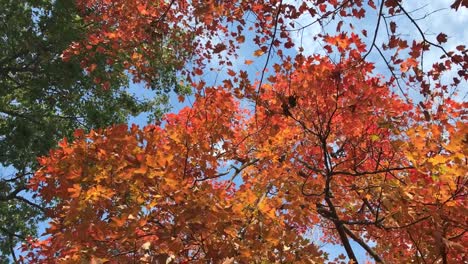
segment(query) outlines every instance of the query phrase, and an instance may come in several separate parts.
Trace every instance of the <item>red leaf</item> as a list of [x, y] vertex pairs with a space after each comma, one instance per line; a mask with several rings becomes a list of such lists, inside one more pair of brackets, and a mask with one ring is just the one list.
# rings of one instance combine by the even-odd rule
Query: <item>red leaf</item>
[[322, 12], [326, 12], [326, 5], [325, 4], [321, 4], [319, 7], [320, 11]]
[[385, 1], [385, 6], [389, 8], [395, 7], [398, 6], [399, 2], [399, 0], [389, 0]]
[[339, 21], [336, 29], [338, 32], [341, 31], [341, 28], [343, 24], [343, 21], [340, 21], [340, 23]]
[[393, 35], [395, 33], [396, 29], [396, 23], [392, 21], [390, 23], [390, 29]]
[[236, 74], [236, 72], [231, 69], [228, 69], [228, 75], [234, 77]]
[[194, 72], [193, 70], [194, 74], [198, 75], [202, 75], [203, 73], [203, 72], [200, 68], [196, 68], [195, 70], [194, 68]]
[[437, 41], [440, 43], [444, 43], [447, 42], [447, 35], [443, 33], [440, 33], [437, 37]]
[[138, 10], [141, 15], [147, 15], [148, 13], [147, 8], [146, 10], [146, 5], [144, 4], [138, 4], [137, 7]]
[[289, 48], [288, 49], [293, 47], [294, 45], [294, 43], [290, 41], [289, 41], [284, 44], [285, 48]]
[[219, 53], [225, 50], [226, 49], [226, 45], [222, 43], [220, 43], [216, 45], [213, 50], [213, 53]]
[[468, 8], [468, 0], [456, 0], [451, 6], [451, 8], [457, 10], [458, 12], [458, 8], [462, 6], [466, 8]]

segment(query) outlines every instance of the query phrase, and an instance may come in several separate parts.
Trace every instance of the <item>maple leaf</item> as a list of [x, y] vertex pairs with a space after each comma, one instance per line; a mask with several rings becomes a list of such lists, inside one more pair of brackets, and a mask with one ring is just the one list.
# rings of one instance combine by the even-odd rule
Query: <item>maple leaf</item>
[[447, 35], [443, 33], [440, 33], [437, 37], [437, 41], [440, 43], [444, 43], [447, 42]]
[[220, 43], [216, 45], [213, 50], [213, 53], [219, 53], [225, 50], [226, 49], [226, 45], [222, 43]]
[[451, 5], [451, 9], [452, 8], [458, 11], [459, 8], [462, 7], [468, 8], [468, 0], [455, 0], [455, 2]]
[[258, 57], [263, 55], [265, 53], [262, 49], [258, 49], [260, 50], [256, 50], [254, 53], [254, 56]]
[[237, 42], [240, 43], [244, 43], [245, 41], [245, 36], [241, 35], [240, 37], [239, 35], [236, 39]]
[[228, 75], [233, 77], [233, 75], [234, 77], [237, 73], [231, 69], [228, 69]]
[[418, 63], [413, 57], [409, 58], [402, 63], [401, 62], [400, 69], [403, 72], [407, 72], [410, 68], [415, 67], [419, 64]]
[[147, 8], [146, 10], [146, 5], [144, 4], [138, 4], [137, 7], [138, 10], [141, 15], [147, 15], [148, 13]]

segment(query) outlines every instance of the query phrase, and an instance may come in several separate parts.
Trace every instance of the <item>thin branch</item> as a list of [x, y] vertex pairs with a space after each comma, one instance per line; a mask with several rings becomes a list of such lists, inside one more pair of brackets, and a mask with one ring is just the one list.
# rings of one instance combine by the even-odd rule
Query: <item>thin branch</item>
[[389, 69], [392, 75], [395, 79], [398, 87], [401, 93], [407, 103], [410, 103], [410, 101], [406, 94], [403, 90], [401, 85], [399, 81], [399, 77], [397, 77], [392, 67], [380, 49], [374, 43], [374, 46], [377, 50], [379, 54], [386, 64], [388, 69]]
[[1, 226], [0, 227], [0, 231], [10, 236], [16, 237], [22, 240], [24, 240], [27, 238], [19, 234], [14, 233], [5, 228]]
[[419, 243], [416, 242], [413, 237], [409, 231], [407, 231], [407, 233], [409, 236], [411, 240], [415, 246], [417, 251], [419, 254], [421, 258], [424, 263], [427, 263], [424, 257], [424, 255], [422, 251], [419, 246]]
[[448, 238], [446, 239], [450, 240], [452, 240], [462, 237], [467, 231], [468, 233], [468, 230], [462, 230], [462, 231], [461, 233]]
[[[426, 5], [423, 5], [420, 7], [413, 9], [415, 10], [409, 11], [407, 12], [410, 13], [414, 13], [427, 7], [428, 5], [429, 4], [424, 4]], [[384, 15], [384, 18], [391, 18], [404, 15], [405, 14], [397, 13], [399, 14], [388, 15]]]
[[6, 114], [10, 116], [22, 118], [27, 120], [38, 125], [41, 125], [42, 127], [42, 123], [31, 117], [22, 113], [20, 113], [12, 111], [5, 109], [0, 109], [0, 113], [2, 113]]
[[272, 50], [274, 45], [274, 41], [276, 40], [276, 34], [278, 25], [279, 17], [281, 13], [282, 4], [282, 0], [281, 0], [279, 4], [278, 10], [276, 14], [274, 28], [271, 38], [271, 42], [270, 43], [266, 60], [265, 64], [262, 70], [261, 76], [258, 87], [257, 94], [257, 98], [260, 92], [264, 77], [271, 55]]
[[352, 1], [353, 0], [348, 0], [344, 2], [332, 11], [330, 11], [326, 13], [317, 19], [304, 26], [299, 27], [301, 28], [293, 29], [287, 29], [284, 31], [292, 32], [296, 31], [300, 31], [304, 29], [317, 23], [321, 23], [321, 21], [327, 18], [331, 15], [333, 15], [337, 14], [339, 10], [343, 8], [346, 4]]
[[233, 165], [231, 165], [227, 171], [217, 174], [211, 177], [206, 177], [198, 179], [195, 179], [194, 184], [197, 182], [214, 179], [228, 175], [233, 168], [235, 170], [235, 174], [233, 175], [232, 180], [238, 175], [247, 167], [254, 164], [260, 160], [258, 159], [254, 159], [254, 160], [244, 163], [241, 167], [237, 167]]
[[35, 173], [31, 172], [28, 172], [30, 173], [16, 173], [16, 176], [11, 178], [5, 179], [0, 180], [0, 181], [5, 182], [14, 182], [28, 175], [32, 175]]
[[375, 221], [363, 220], [352, 221], [342, 220], [336, 220], [343, 224], [350, 225], [375, 225], [380, 226], [380, 223], [385, 219], [383, 218], [382, 218]]
[[[421, 36], [424, 42], [432, 46], [439, 48], [447, 57], [451, 58], [452, 56], [446, 51], [444, 47], [438, 44], [432, 42], [428, 40], [427, 39], [424, 33], [420, 27], [414, 19], [403, 7], [399, 2], [398, 5], [400, 8], [408, 18], [414, 25], [417, 29]], [[464, 66], [457, 62], [456, 64], [457, 64], [463, 67]], [[462, 69], [465, 71], [466, 71], [466, 69]]]
[[266, 187], [266, 191], [256, 200], [255, 205], [254, 207], [250, 207], [250, 208], [252, 211], [252, 213], [243, 227], [239, 230], [238, 235], [240, 239], [243, 239], [247, 230], [247, 229], [253, 221], [255, 217], [255, 216], [254, 212], [258, 212], [260, 203], [265, 199], [273, 186], [270, 182]]
[[397, 171], [406, 170], [414, 168], [415, 167], [409, 166], [407, 167], [397, 167], [384, 169], [378, 170], [361, 172], [357, 172], [353, 173], [345, 171], [336, 171], [332, 172], [332, 175], [340, 175], [355, 176], [353, 177], [360, 176], [369, 175], [381, 173], [387, 173], [393, 171]]
[[19, 196], [15, 196], [14, 199], [16, 199], [25, 203], [39, 210], [43, 213], [45, 213], [45, 208], [23, 197]]
[[379, 29], [382, 16], [383, 8], [385, 1], [383, 0], [381, 0], [380, 8], [379, 10], [377, 23], [374, 32], [374, 36], [372, 42], [372, 43], [370, 46], [370, 48], [362, 58], [361, 61], [364, 61], [369, 54], [370, 54], [372, 50], [375, 45], [375, 44], [377, 37]]
[[245, 163], [239, 168], [234, 167], [234, 168], [236, 171], [236, 173], [230, 178], [229, 183], [226, 187], [225, 189], [229, 189], [232, 185], [234, 181], [234, 180], [242, 171], [243, 170], [247, 167], [254, 164], [260, 160], [261, 159], [256, 158], [255, 159], [247, 163]]
[[14, 246], [13, 236], [11, 234], [9, 237], [9, 249], [14, 263], [19, 263], [18, 259], [17, 258], [15, 253]]
[[429, 219], [432, 216], [427, 216], [422, 218], [421, 218], [410, 223], [400, 226], [389, 226], [391, 227], [386, 226], [382, 226], [382, 228], [386, 230], [401, 229], [409, 227], [425, 220]]
[[314, 172], [321, 174], [323, 173], [323, 171], [316, 168], [310, 165], [310, 164], [299, 158], [298, 161], [308, 169]]
[[24, 187], [20, 187], [6, 195], [5, 195], [0, 196], [0, 201], [8, 201], [16, 198], [17, 194], [24, 190], [26, 190], [26, 188]]
[[309, 197], [312, 196], [321, 196], [326, 193], [324, 192], [326, 191], [323, 191], [317, 194], [315, 193], [306, 193], [305, 188], [305, 186], [309, 177], [308, 175], [307, 175], [303, 182], [301, 186], [301, 191], [302, 195]]
[[424, 14], [424, 16], [417, 18], [414, 19], [415, 21], [422, 20], [430, 16], [435, 13], [445, 10], [448, 10], [448, 8], [441, 8], [437, 9], [431, 12]]
[[172, 0], [169, 4], [168, 6], [162, 15], [158, 18], [157, 22], [159, 22], [166, 18], [168, 12], [171, 8], [172, 6], [175, 2], [175, 0]]

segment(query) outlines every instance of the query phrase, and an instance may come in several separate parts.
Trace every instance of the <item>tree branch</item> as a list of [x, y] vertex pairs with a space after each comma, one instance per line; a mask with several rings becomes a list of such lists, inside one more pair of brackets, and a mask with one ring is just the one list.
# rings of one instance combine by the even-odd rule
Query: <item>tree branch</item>
[[357, 176], [362, 176], [375, 174], [380, 173], [387, 173], [393, 171], [400, 171], [414, 168], [411, 166], [407, 166], [409, 167], [400, 167], [390, 168], [378, 170], [371, 171], [359, 172], [354, 173], [343, 171], [338, 171], [332, 172], [332, 175], [338, 175]]
[[270, 59], [271, 54], [274, 44], [275, 38], [276, 40], [276, 35], [278, 24], [279, 16], [281, 12], [282, 4], [282, 0], [281, 0], [279, 4], [278, 10], [276, 14], [274, 28], [271, 38], [271, 42], [270, 43], [266, 60], [265, 64], [262, 71], [258, 87], [257, 94], [257, 98], [261, 90], [261, 88], [266, 70]]
[[375, 45], [375, 43], [377, 38], [378, 32], [379, 29], [382, 16], [383, 7], [385, 2], [384, 0], [381, 0], [380, 9], [379, 8], [378, 18], [376, 26], [374, 33], [374, 38], [373, 36], [372, 44], [371, 44], [369, 49], [366, 53], [362, 58], [361, 61], [364, 61], [369, 54], [370, 54], [372, 50]]
[[328, 193], [326, 193], [325, 201], [330, 209], [331, 216], [337, 220], [332, 220], [338, 232], [338, 234], [342, 243], [342, 244], [345, 249], [350, 260], [355, 261], [353, 262], [358, 263], [357, 259], [352, 248], [343, 225], [340, 221], [335, 208], [331, 200], [328, 196]]
[[27, 238], [19, 234], [14, 233], [5, 228], [1, 226], [0, 227], [0, 231], [8, 235], [9, 236], [17, 237], [18, 238], [24, 240]]
[[14, 199], [16, 199], [25, 203], [39, 210], [43, 213], [45, 213], [45, 208], [23, 197], [19, 196], [15, 196]]
[[363, 248], [374, 258], [376, 262], [381, 263], [385, 263], [381, 257], [371, 248], [360, 238], [357, 236], [349, 229], [345, 226], [343, 224], [343, 228], [346, 233]]
[[20, 187], [15, 190], [4, 196], [0, 196], [0, 201], [8, 201], [16, 198], [18, 193], [24, 190], [26, 190], [26, 188], [24, 187]]

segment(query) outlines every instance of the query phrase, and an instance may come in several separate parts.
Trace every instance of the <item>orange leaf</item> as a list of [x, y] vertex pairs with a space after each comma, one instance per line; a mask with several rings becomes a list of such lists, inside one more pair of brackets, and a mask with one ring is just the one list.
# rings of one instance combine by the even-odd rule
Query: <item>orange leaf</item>
[[236, 39], [238, 43], [244, 43], [245, 41], [245, 36], [241, 35], [236, 38]]
[[418, 64], [418, 62], [413, 58], [411, 57], [401, 63], [400, 68], [401, 72], [406, 72], [412, 67], [416, 67]]
[[147, 172], [148, 168], [146, 165], [143, 165], [137, 169], [133, 170], [133, 173], [138, 174], [145, 174]]
[[70, 194], [71, 199], [72, 198], [76, 198], [80, 196], [81, 190], [81, 185], [79, 184], [73, 184], [73, 187], [67, 189], [67, 190]]
[[148, 13], [147, 8], [146, 10], [146, 5], [144, 4], [138, 4], [137, 7], [138, 10], [141, 15], [147, 15]]
[[254, 53], [254, 56], [258, 57], [263, 55], [265, 53], [262, 49], [258, 49], [260, 50], [256, 50]]

